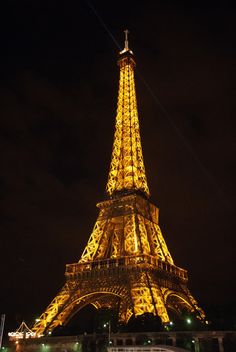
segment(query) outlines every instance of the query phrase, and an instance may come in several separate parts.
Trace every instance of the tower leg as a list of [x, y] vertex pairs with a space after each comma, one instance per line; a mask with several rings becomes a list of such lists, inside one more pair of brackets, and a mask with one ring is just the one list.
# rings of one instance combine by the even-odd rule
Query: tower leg
[[133, 302], [135, 316], [144, 314], [145, 313], [152, 313], [156, 316], [158, 315], [161, 319], [162, 323], [165, 324], [169, 322], [169, 317], [165, 305], [163, 296], [161, 290], [157, 286], [152, 283], [152, 279], [148, 275], [147, 273], [142, 273], [140, 279], [137, 283], [132, 286], [131, 290], [131, 294]]

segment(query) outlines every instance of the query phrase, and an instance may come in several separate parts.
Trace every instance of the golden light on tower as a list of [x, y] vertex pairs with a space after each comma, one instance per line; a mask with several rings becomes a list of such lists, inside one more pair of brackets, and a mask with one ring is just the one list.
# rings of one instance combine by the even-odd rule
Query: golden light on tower
[[150, 195], [146, 177], [141, 143], [135, 87], [134, 74], [135, 63], [134, 56], [128, 45], [128, 32], [125, 31], [125, 48], [119, 53], [118, 63], [120, 70], [120, 77], [115, 131], [111, 162], [106, 190], [109, 199], [97, 204], [99, 213], [91, 235], [78, 263], [66, 264], [66, 283], [40, 317], [39, 321], [34, 324], [33, 331], [38, 335], [50, 332], [59, 325], [65, 324], [81, 309], [86, 305], [91, 304], [98, 309], [106, 307], [118, 309], [119, 321], [127, 323], [132, 315], [136, 316], [148, 313], [159, 316], [163, 324], [169, 323], [169, 310], [173, 311], [179, 315], [184, 309], [195, 313], [200, 320], [204, 321], [205, 315], [187, 288], [188, 279], [186, 270], [176, 266], [167, 247], [159, 225], [159, 209], [148, 200]]
[[134, 190], [143, 192], [148, 198], [149, 192], [145, 171], [140, 135], [138, 113], [135, 86], [134, 73], [135, 63], [133, 54], [128, 45], [127, 31], [125, 31], [126, 34], [125, 47], [120, 53], [118, 64], [120, 68], [120, 77], [116, 121], [112, 157], [106, 191], [111, 196], [120, 191]]

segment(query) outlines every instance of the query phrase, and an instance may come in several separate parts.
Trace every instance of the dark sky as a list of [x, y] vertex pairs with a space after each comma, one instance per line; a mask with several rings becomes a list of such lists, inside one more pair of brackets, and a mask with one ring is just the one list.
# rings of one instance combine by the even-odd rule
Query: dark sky
[[69, 1], [44, 0], [24, 1], [6, 0], [1, 10], [0, 118], [0, 188], [1, 274], [0, 313], [6, 313], [7, 324], [11, 329], [23, 318], [30, 323], [42, 312], [63, 284], [65, 264], [78, 261], [89, 237], [97, 216], [96, 203], [104, 199], [113, 138], [119, 72], [116, 63], [118, 49], [111, 36], [123, 47], [123, 30], [127, 27], [130, 31], [130, 46], [136, 55], [137, 69], [136, 81], [144, 158], [153, 202], [160, 207], [160, 224], [168, 246], [176, 264], [187, 269], [189, 273], [189, 287], [202, 306], [231, 304], [235, 303], [235, 265], [234, 187], [235, 125], [235, 21], [235, 9], [218, 0], [207, 5], [203, 2], [149, 1]]

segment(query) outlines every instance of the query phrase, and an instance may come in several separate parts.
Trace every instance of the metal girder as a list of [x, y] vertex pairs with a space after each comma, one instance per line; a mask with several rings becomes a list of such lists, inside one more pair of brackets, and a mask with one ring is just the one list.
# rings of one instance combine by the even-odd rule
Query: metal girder
[[133, 301], [134, 307], [134, 312], [135, 316], [144, 314], [145, 313], [153, 313], [154, 315], [158, 315], [161, 319], [163, 323], [169, 323], [169, 318], [163, 297], [161, 290], [152, 279], [149, 273], [142, 273], [141, 278], [140, 276], [138, 282], [134, 283], [131, 289], [131, 293]]
[[[132, 197], [128, 196], [124, 196], [120, 197], [120, 202], [117, 206], [117, 200], [113, 200], [109, 201], [109, 211], [104, 209], [101, 202], [99, 205], [100, 209], [100, 213], [86, 247], [80, 259], [79, 263], [83, 263], [106, 258], [118, 258], [122, 256], [144, 254], [149, 254], [154, 256], [173, 265], [174, 263], [166, 244], [158, 224], [153, 221], [150, 211], [150, 206], [146, 208], [146, 212], [140, 212], [139, 209], [142, 205], [142, 196], [133, 195]], [[131, 197], [133, 202], [133, 203], [129, 205]], [[104, 207], [107, 207], [107, 202], [104, 202]], [[116, 213], [117, 208], [119, 208], [119, 213]], [[146, 199], [144, 204], [149, 203]], [[103, 215], [107, 212], [106, 216]]]
[[146, 196], [150, 195], [147, 183], [143, 158], [140, 135], [137, 104], [136, 97], [134, 75], [134, 67], [135, 65], [134, 58], [129, 56], [123, 56], [118, 62], [120, 69], [120, 76], [116, 122], [111, 162], [106, 191], [111, 196], [118, 191], [133, 190], [138, 190], [143, 192]]

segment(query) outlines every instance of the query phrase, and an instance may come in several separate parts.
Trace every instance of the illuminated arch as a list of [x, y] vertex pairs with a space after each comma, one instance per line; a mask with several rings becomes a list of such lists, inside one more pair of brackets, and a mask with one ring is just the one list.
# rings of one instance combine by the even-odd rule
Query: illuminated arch
[[89, 294], [81, 295], [79, 291], [77, 294], [73, 295], [73, 299], [69, 300], [58, 313], [55, 317], [46, 328], [45, 332], [54, 330], [57, 326], [62, 325], [67, 325], [68, 323], [81, 309], [90, 304], [94, 306], [97, 309], [104, 307], [110, 308], [115, 306], [115, 304], [120, 304], [120, 313], [119, 320], [124, 321], [127, 323], [133, 314], [132, 310], [129, 308], [133, 305], [130, 300], [127, 296], [122, 295], [115, 292], [106, 288], [105, 290], [99, 291], [90, 292]]
[[176, 292], [172, 290], [166, 289], [163, 293], [165, 304], [166, 302], [167, 309], [172, 311], [176, 313], [178, 315], [180, 315], [182, 310], [180, 307], [181, 305], [185, 307], [189, 312], [193, 312], [195, 310], [194, 306], [190, 300], [189, 299], [187, 295], [179, 293], [176, 293]]

